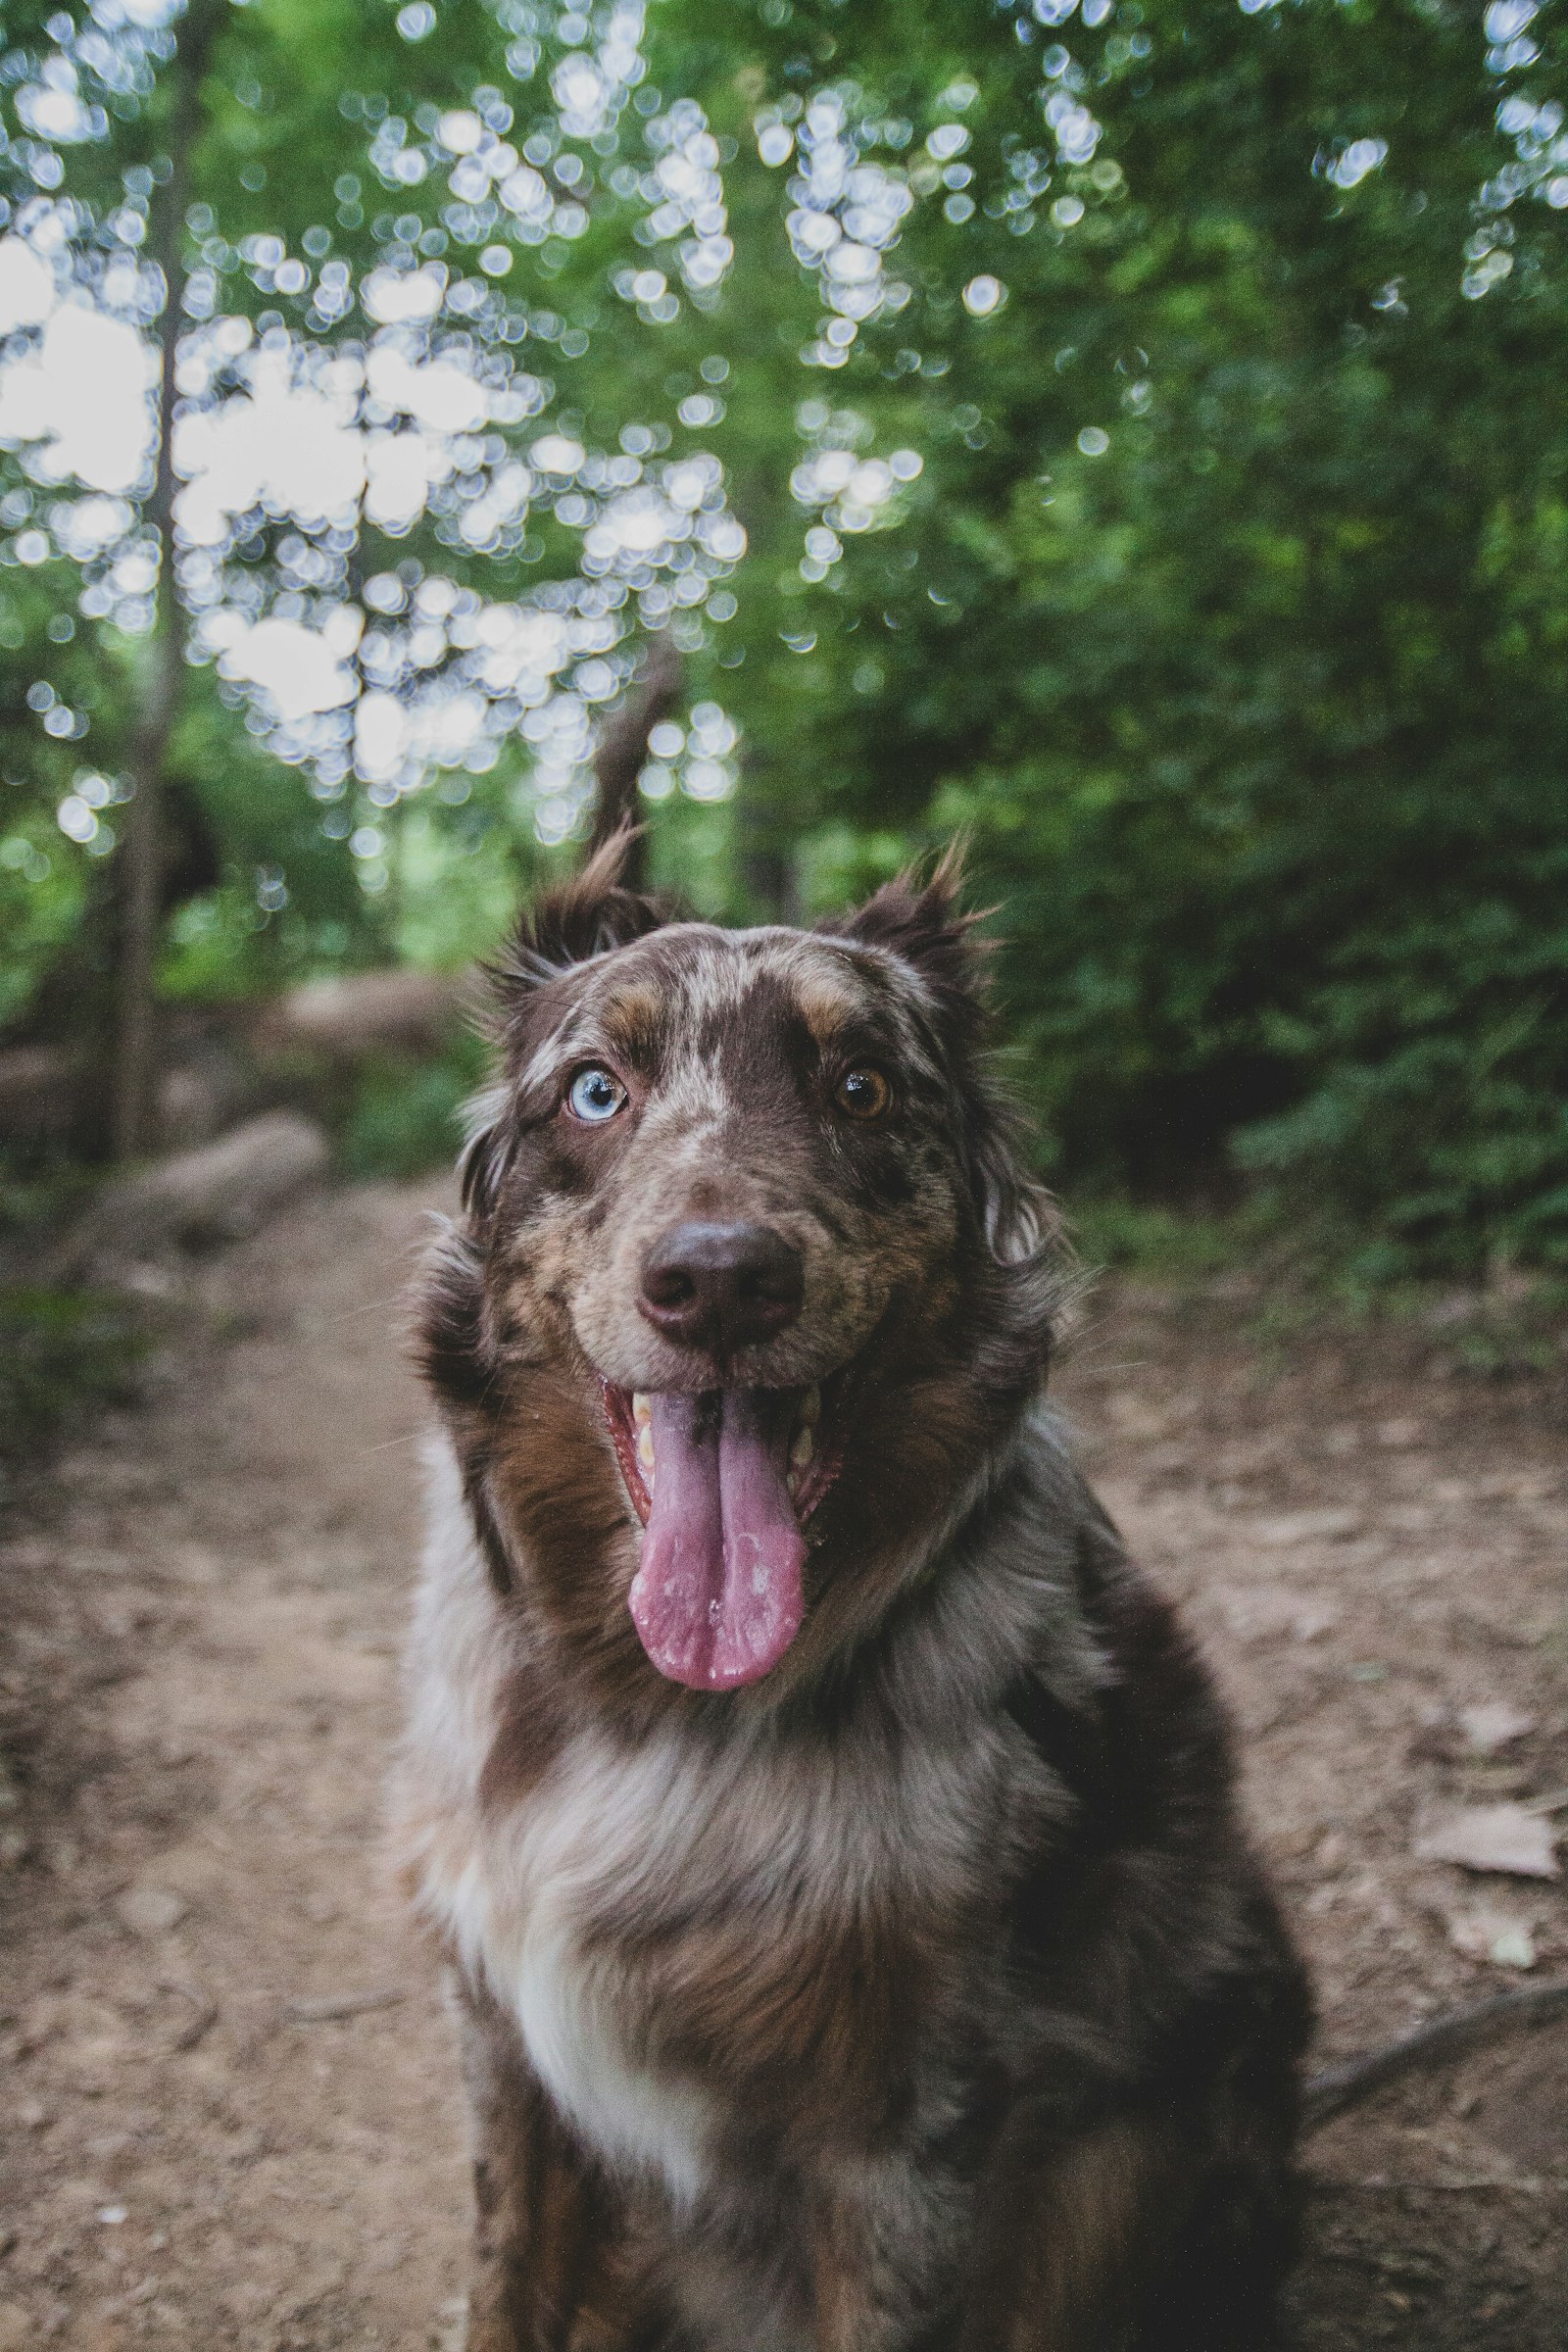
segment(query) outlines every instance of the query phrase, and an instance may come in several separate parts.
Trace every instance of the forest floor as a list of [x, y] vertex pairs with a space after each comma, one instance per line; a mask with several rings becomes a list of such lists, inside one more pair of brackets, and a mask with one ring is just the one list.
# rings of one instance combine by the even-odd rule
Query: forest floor
[[[105, 1415], [0, 1539], [0, 2352], [62, 2344], [85, 2352], [433, 2352], [459, 2343], [467, 2189], [453, 2052], [435, 1973], [401, 1922], [379, 1852], [381, 1787], [397, 1712], [396, 1660], [415, 1543], [421, 1404], [400, 1354], [398, 1298], [437, 1189], [367, 1187], [325, 1194], [190, 1277], [170, 1317], [177, 1331], [137, 1407]], [[1178, 1290], [1106, 1282], [1092, 1300], [1056, 1384], [1103, 1495], [1139, 1552], [1189, 1610], [1239, 1720], [1251, 1811], [1319, 1985], [1325, 2056], [1379, 2043], [1451, 2003], [1568, 1972], [1568, 1897], [1562, 1881], [1467, 1874], [1413, 1851], [1436, 1808], [1547, 1795], [1568, 1782], [1568, 1402], [1560, 1377], [1469, 1378], [1437, 1325], [1268, 1330], [1259, 1280], [1239, 1275]], [[1558, 2352], [1568, 2336], [1568, 2026], [1537, 2032], [1389, 2090], [1310, 2143], [1307, 2255], [1292, 2296], [1295, 2346]]]

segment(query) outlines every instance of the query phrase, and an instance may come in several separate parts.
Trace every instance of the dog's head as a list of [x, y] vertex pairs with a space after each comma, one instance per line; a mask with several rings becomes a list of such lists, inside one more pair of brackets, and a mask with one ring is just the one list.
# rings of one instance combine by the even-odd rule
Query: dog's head
[[816, 1663], [887, 1605], [923, 1534], [945, 1523], [1045, 1372], [1054, 1233], [984, 1075], [981, 971], [950, 859], [926, 883], [892, 883], [856, 913], [810, 933], [776, 926], [740, 932], [674, 920], [619, 885], [617, 845], [526, 919], [496, 977], [502, 1064], [465, 1161], [466, 1231], [435, 1279], [425, 1318], [425, 1359], [466, 1446], [470, 1490], [500, 1555], [520, 1547], [546, 1611], [591, 1662], [625, 1664], [630, 1622], [662, 1676], [704, 1690], [727, 1690], [769, 1674], [789, 1652]]

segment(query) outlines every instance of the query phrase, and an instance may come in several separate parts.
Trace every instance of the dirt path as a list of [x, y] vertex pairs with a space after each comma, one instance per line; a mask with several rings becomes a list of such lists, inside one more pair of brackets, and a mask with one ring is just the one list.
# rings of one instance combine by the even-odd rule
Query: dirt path
[[[396, 1712], [395, 1656], [413, 1547], [419, 1405], [394, 1342], [395, 1300], [431, 1194], [368, 1188], [322, 1198], [207, 1271], [179, 1351], [143, 1409], [109, 1420], [66, 1462], [47, 1509], [0, 1536], [0, 2348], [168, 2346], [170, 2352], [425, 2352], [458, 2342], [466, 2184], [454, 2069], [438, 1992], [379, 1876], [378, 1790]], [[1189, 1301], [1135, 1292], [1102, 1298], [1060, 1381], [1102, 1489], [1135, 1544], [1187, 1602], [1232, 1696], [1245, 1736], [1251, 1802], [1321, 1984], [1330, 2050], [1381, 2039], [1446, 2002], [1525, 1981], [1491, 1952], [1568, 1974], [1568, 1903], [1559, 1882], [1474, 1878], [1410, 1856], [1424, 1805], [1547, 1791], [1568, 1783], [1568, 1488], [1561, 1392], [1447, 1379], [1433, 1334], [1356, 1346], [1317, 1338], [1268, 1358], [1241, 1331], [1251, 1302], [1231, 1287]], [[1366, 2345], [1558, 2352], [1568, 2333], [1568, 2034], [1553, 2030], [1412, 2085], [1319, 2138], [1295, 2341], [1306, 2352]], [[1529, 1726], [1482, 1754], [1500, 1722], [1457, 1712], [1506, 1701]]]

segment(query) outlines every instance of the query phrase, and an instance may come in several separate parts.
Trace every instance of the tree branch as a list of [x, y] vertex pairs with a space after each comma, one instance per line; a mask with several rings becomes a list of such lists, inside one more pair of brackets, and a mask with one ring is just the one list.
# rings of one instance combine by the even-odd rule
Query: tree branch
[[1508, 2028], [1535, 2028], [1568, 2016], [1568, 1980], [1531, 1986], [1446, 2013], [1383, 2047], [1321, 2071], [1305, 2083], [1303, 2099], [1303, 2129], [1311, 2133], [1384, 2085], [1412, 2070], [1440, 2067]]

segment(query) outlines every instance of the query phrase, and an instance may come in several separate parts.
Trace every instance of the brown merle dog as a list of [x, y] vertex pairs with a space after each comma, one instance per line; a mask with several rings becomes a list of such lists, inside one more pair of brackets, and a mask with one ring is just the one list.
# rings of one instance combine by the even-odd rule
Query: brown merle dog
[[1226, 1734], [1206, 1680], [1166, 1607], [1131, 1566], [1040, 1403], [1061, 1255], [984, 1072], [976, 959], [947, 868], [812, 933], [671, 922], [617, 884], [613, 850], [533, 916], [500, 977], [502, 1071], [466, 1158], [466, 1217], [437, 1253], [424, 1300], [423, 1356], [442, 1418], [399, 1810], [408, 1881], [455, 1967], [476, 2124], [478, 2240], [468, 2341], [485, 2352], [1089, 2352], [1259, 2345], [1288, 2249], [1303, 1984], [1236, 1813]]

